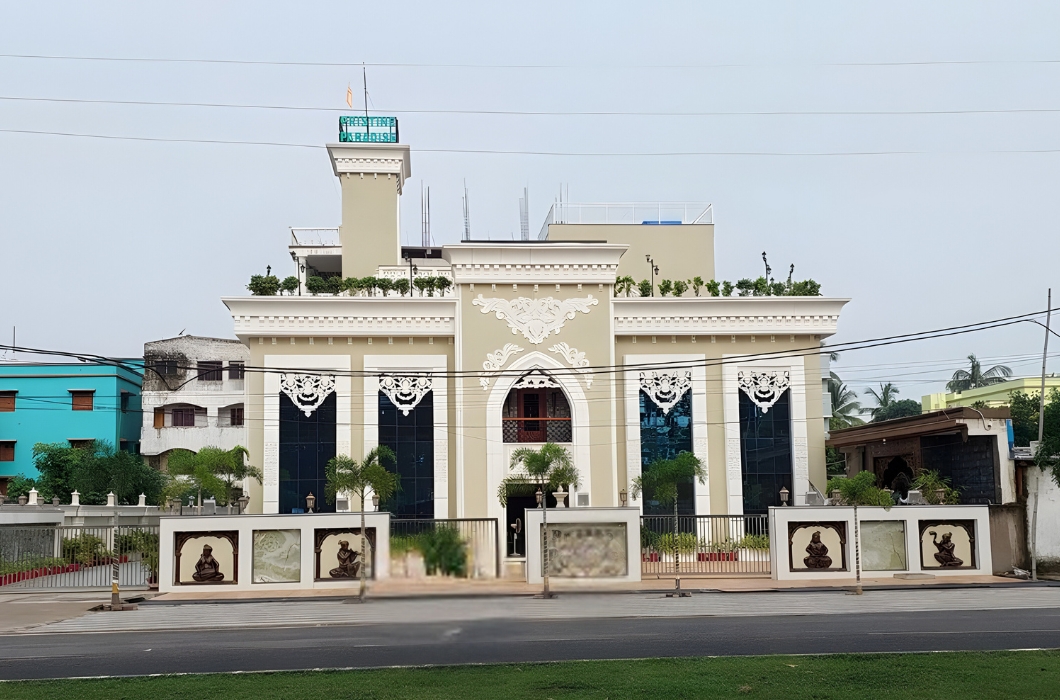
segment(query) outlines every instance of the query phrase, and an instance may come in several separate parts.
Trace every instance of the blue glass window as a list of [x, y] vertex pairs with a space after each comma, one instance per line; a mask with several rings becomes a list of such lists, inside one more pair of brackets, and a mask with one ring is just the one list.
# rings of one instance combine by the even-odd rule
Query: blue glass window
[[326, 476], [325, 466], [336, 454], [336, 397], [333, 392], [310, 416], [306, 416], [286, 395], [280, 393], [279, 460], [279, 513], [303, 513], [306, 505], [305, 497], [311, 492], [316, 500], [314, 512], [335, 512], [335, 503], [328, 504], [325, 496]]
[[[397, 460], [396, 468], [401, 487], [392, 498], [380, 507], [399, 518], [434, 518], [434, 423], [433, 392], [429, 392], [406, 417], [385, 394], [379, 392], [379, 445], [385, 445], [395, 452]], [[387, 469], [394, 469], [394, 465], [386, 464]]]
[[[692, 452], [691, 402], [691, 392], [686, 392], [682, 398], [665, 414], [642, 390], [639, 395], [640, 405], [641, 472], [646, 473], [653, 462], [664, 459], [672, 459], [683, 451]], [[687, 483], [678, 484], [678, 511], [680, 515], [695, 515], [694, 480], [690, 478]], [[643, 512], [647, 515], [673, 515], [672, 505], [664, 506], [654, 499], [652, 493], [646, 490], [643, 496]]]
[[791, 439], [790, 391], [786, 391], [776, 403], [766, 412], [757, 406], [744, 392], [739, 391], [739, 406], [744, 514], [765, 514], [769, 506], [781, 506], [779, 491], [786, 487], [792, 495], [789, 502], [793, 502], [792, 454]]

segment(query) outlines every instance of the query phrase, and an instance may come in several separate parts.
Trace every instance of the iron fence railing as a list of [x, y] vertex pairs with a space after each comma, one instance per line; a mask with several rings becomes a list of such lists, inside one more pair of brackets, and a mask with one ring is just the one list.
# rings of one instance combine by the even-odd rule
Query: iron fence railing
[[159, 530], [157, 526], [109, 526], [105, 527], [41, 525], [33, 526], [6, 526], [0, 526], [0, 590], [77, 590], [110, 588], [115, 567], [122, 588], [144, 588], [157, 581], [159, 556]]
[[767, 575], [771, 572], [769, 546], [768, 520], [766, 515], [718, 516], [678, 516], [676, 539], [674, 533], [674, 516], [651, 515], [641, 517], [641, 554], [643, 575], [760, 574]]
[[484, 518], [480, 519], [391, 519], [390, 527], [391, 577], [418, 578], [431, 575], [452, 576], [462, 578], [492, 578], [500, 576], [500, 557], [497, 519]]

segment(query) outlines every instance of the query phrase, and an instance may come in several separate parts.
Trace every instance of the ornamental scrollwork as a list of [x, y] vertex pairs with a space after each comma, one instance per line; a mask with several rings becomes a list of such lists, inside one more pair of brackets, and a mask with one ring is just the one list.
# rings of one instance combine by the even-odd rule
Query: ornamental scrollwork
[[382, 375], [379, 379], [379, 388], [406, 417], [412, 411], [433, 388], [432, 376], [428, 375]]
[[280, 388], [301, 411], [308, 417], [312, 414], [335, 389], [335, 376], [331, 374], [304, 374], [280, 373]]
[[507, 343], [501, 348], [491, 353], [487, 353], [486, 359], [483, 363], [483, 369], [487, 371], [480, 374], [480, 384], [484, 390], [489, 388], [490, 380], [488, 373], [499, 371], [503, 366], [513, 355], [523, 351], [523, 349], [514, 343]]
[[691, 387], [691, 370], [675, 370], [671, 372], [641, 372], [639, 376], [641, 389], [666, 415], [670, 411]]
[[555, 388], [560, 388], [559, 382], [553, 377], [540, 369], [534, 369], [522, 375], [513, 385], [511, 389], [532, 389]]
[[481, 314], [495, 313], [497, 318], [506, 321], [514, 334], [521, 333], [531, 344], [540, 344], [551, 334], [558, 334], [566, 321], [574, 319], [578, 312], [587, 314], [599, 301], [591, 295], [584, 298], [556, 299], [552, 297], [536, 298], [519, 297], [514, 299], [494, 298], [485, 298], [480, 294], [471, 304], [482, 307]]
[[775, 404], [790, 386], [790, 375], [788, 371], [779, 372], [775, 371], [765, 372], [750, 371], [746, 372], [740, 371], [738, 375], [738, 386], [763, 413], [767, 413], [769, 409]]
[[591, 372], [588, 368], [590, 363], [586, 357], [586, 353], [571, 347], [566, 342], [560, 342], [550, 347], [549, 351], [560, 355], [571, 365], [575, 372], [585, 375], [585, 380], [587, 388], [591, 388], [593, 381], [593, 376]]

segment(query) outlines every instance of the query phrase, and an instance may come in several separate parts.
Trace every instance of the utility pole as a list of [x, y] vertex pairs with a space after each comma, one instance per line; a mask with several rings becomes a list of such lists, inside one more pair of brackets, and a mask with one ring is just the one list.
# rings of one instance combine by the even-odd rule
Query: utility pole
[[[1044, 417], [1046, 378], [1046, 368], [1051, 316], [1051, 287], [1047, 295], [1047, 316], [1045, 331], [1039, 405], [1038, 434], [1038, 450], [1042, 450], [1042, 443], [1044, 435]], [[1040, 472], [1035, 475], [1034, 501], [1032, 511], [1030, 541], [1031, 567], [1031, 579], [1037, 581], [1036, 529], [1038, 504], [1042, 474]], [[1037, 463], [1038, 455], [1034, 455]]]

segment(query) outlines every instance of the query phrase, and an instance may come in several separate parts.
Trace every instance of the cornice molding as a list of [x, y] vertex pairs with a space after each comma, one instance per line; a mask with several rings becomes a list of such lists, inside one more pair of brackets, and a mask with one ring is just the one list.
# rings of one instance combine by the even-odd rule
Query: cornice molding
[[837, 329], [840, 312], [849, 299], [839, 299], [812, 297], [774, 297], [712, 298], [628, 299], [616, 298], [613, 302], [616, 335], [684, 334], [709, 335], [798, 334], [833, 335]]
[[594, 243], [550, 243], [544, 244], [514, 243], [509, 244], [487, 243], [465, 243], [443, 247], [443, 257], [451, 264], [455, 283], [556, 283], [613, 284], [616, 278], [619, 260], [629, 246], [618, 244]]
[[456, 299], [446, 298], [299, 297], [278, 297], [242, 297], [221, 299], [232, 314], [235, 333], [242, 340], [249, 336], [277, 335], [298, 337], [407, 335], [418, 336], [443, 336], [455, 334]]

